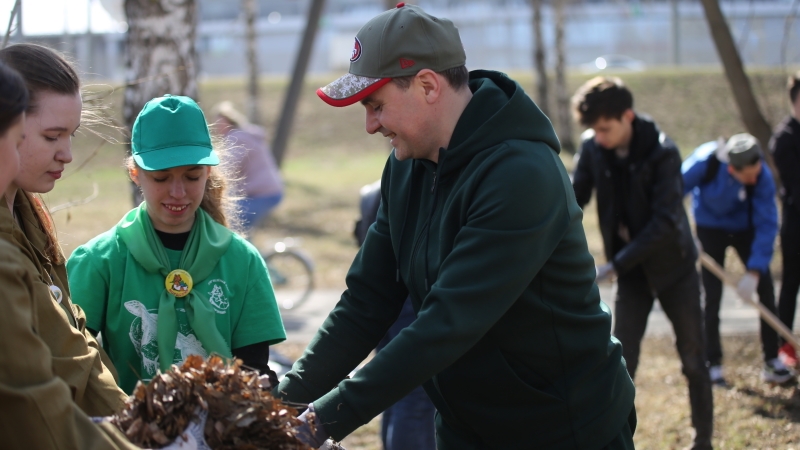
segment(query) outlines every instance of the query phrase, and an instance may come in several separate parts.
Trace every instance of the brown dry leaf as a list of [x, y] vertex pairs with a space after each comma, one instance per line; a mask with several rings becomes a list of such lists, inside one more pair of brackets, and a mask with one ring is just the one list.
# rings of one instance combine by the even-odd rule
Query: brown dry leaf
[[268, 389], [259, 379], [259, 374], [242, 368], [240, 359], [230, 363], [218, 356], [211, 356], [206, 360], [193, 354], [179, 367], [174, 364], [166, 374], [159, 374], [148, 384], [137, 383], [134, 393], [127, 401], [125, 409], [113, 418], [112, 422], [124, 432], [134, 444], [144, 447], [160, 448], [174, 441], [187, 427], [200, 410], [208, 411], [205, 433], [206, 442], [214, 450], [242, 449], [299, 450], [308, 450], [307, 446], [296, 439], [295, 429], [299, 423], [297, 410], [272, 397]]

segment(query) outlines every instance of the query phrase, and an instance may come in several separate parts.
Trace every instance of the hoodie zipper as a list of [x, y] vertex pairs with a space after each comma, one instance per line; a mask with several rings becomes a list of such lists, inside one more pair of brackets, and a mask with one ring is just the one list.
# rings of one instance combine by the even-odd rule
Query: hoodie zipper
[[[425, 223], [419, 233], [412, 249], [411, 270], [411, 283], [413, 286], [414, 272], [413, 267], [414, 267], [419, 248], [424, 238], [427, 238], [430, 225], [432, 219], [433, 211], [430, 211]], [[428, 292], [427, 271], [427, 264], [426, 264], [424, 276], [425, 294]], [[433, 184], [431, 190], [431, 195], [435, 195], [436, 179], [436, 171], [433, 174]], [[424, 258], [427, 258], [427, 255], [423, 255]], [[435, 206], [432, 202], [432, 207]]]

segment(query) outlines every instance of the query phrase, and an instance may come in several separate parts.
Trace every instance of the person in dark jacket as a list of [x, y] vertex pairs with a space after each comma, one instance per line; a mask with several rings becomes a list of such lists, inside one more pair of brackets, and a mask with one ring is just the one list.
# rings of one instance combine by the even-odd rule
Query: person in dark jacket
[[[733, 135], [727, 142], [719, 143], [715, 141], [700, 145], [682, 165], [685, 194], [692, 193], [697, 236], [705, 252], [724, 267], [726, 249], [733, 246], [747, 269], [736, 290], [743, 298], [752, 299], [757, 290], [760, 302], [775, 314], [774, 288], [769, 266], [773, 253], [773, 247], [778, 228], [775, 184], [768, 166], [762, 162], [760, 147], [756, 138], [748, 133]], [[712, 384], [725, 384], [722, 368], [722, 353], [719, 328], [719, 312], [722, 293], [722, 281], [709, 271], [703, 268], [703, 284], [705, 291], [705, 327], [707, 342], [707, 357]], [[778, 335], [763, 319], [760, 324], [762, 345], [765, 364], [761, 379], [770, 383], [785, 383], [793, 378], [791, 373], [777, 357], [778, 347]]]
[[[789, 77], [787, 89], [791, 103], [792, 113], [776, 129], [769, 146], [774, 162], [783, 185], [780, 195], [782, 200], [782, 223], [780, 232], [783, 267], [783, 277], [779, 299], [778, 309], [780, 319], [789, 329], [793, 329], [798, 293], [800, 289], [800, 121], [800, 70]], [[797, 367], [798, 359], [793, 347], [788, 343], [784, 343], [779, 350], [779, 356], [784, 363], [791, 367]]]
[[713, 425], [713, 400], [708, 372], [706, 368], [699, 279], [695, 265], [697, 254], [682, 201], [681, 157], [674, 143], [662, 133], [651, 119], [633, 112], [633, 95], [619, 78], [596, 77], [580, 87], [572, 99], [576, 121], [590, 128], [585, 134], [579, 158], [573, 177], [573, 186], [578, 205], [584, 208], [596, 189], [598, 215], [607, 263], [596, 268], [598, 281], [616, 276], [618, 285], [615, 307], [616, 320], [614, 334], [623, 345], [623, 354], [630, 375], [634, 378], [639, 362], [640, 343], [644, 335], [648, 316], [657, 297], [674, 328], [683, 371], [688, 380], [692, 422], [696, 432], [693, 449], [711, 449]]
[[[294, 403], [309, 403], [317, 418], [316, 433], [307, 432], [305, 440], [316, 447], [326, 435], [341, 439], [422, 384], [436, 407], [436, 436], [438, 449], [570, 449], [633, 448], [632, 434], [635, 428], [634, 387], [625, 369], [619, 342], [610, 336], [611, 314], [600, 300], [581, 215], [559, 154], [559, 143], [551, 124], [517, 83], [497, 71], [466, 71], [466, 55], [453, 22], [429, 15], [416, 6], [402, 4], [375, 17], [357, 33], [349, 74], [320, 89], [317, 94], [330, 105], [345, 106], [360, 101], [366, 110], [366, 131], [390, 137], [393, 148], [381, 178], [381, 207], [346, 277], [347, 289], [302, 356], [275, 390], [275, 394]], [[397, 318], [408, 295], [418, 318], [348, 380], [347, 375], [371, 352]]]

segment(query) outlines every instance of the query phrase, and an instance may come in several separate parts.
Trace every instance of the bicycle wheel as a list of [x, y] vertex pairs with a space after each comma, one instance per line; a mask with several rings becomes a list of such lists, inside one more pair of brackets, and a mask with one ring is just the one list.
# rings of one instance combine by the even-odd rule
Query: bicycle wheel
[[278, 304], [283, 310], [289, 310], [298, 306], [308, 299], [313, 289], [313, 269], [310, 261], [304, 256], [292, 250], [287, 250], [280, 252], [273, 252], [264, 256]]

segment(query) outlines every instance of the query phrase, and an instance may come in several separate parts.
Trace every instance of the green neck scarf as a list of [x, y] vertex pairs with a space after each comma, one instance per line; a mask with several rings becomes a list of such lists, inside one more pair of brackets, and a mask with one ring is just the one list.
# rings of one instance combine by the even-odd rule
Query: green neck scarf
[[[186, 271], [191, 275], [194, 286], [199, 286], [210, 274], [221, 257], [227, 250], [232, 238], [232, 232], [212, 219], [204, 210], [198, 208], [192, 228], [185, 247], [182, 252], [178, 268]], [[130, 211], [117, 225], [117, 233], [127, 245], [128, 250], [134, 258], [146, 271], [161, 274], [165, 279], [171, 271], [168, 255], [153, 226], [145, 202], [138, 207]], [[216, 324], [216, 314], [208, 300], [200, 290], [193, 288], [184, 299], [189, 323], [205, 350], [210, 354], [215, 353], [228, 358], [232, 357], [230, 346], [218, 330]], [[157, 332], [157, 340], [159, 355], [159, 364], [162, 372], [166, 372], [172, 364], [178, 332], [178, 323], [176, 309], [176, 297], [164, 287], [159, 302]]]

